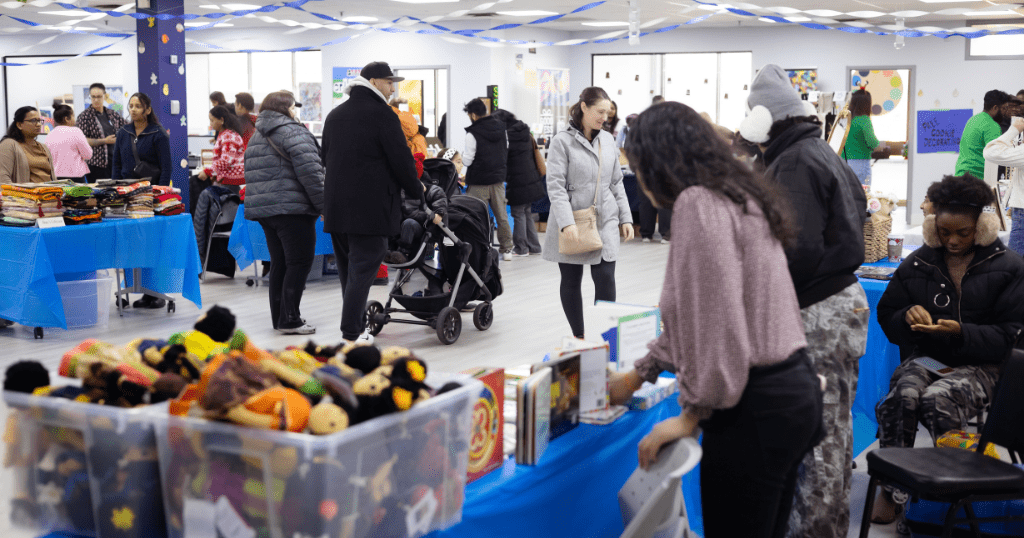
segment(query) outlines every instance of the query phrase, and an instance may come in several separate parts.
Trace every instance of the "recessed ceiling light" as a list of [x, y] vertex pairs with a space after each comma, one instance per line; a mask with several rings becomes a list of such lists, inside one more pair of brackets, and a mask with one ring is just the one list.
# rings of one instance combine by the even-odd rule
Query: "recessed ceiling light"
[[600, 27], [610, 27], [625, 26], [629, 26], [629, 22], [605, 21], [600, 21], [596, 22], [585, 22], [580, 24], [587, 26]]
[[776, 23], [777, 21], [763, 17], [759, 17], [758, 20], [762, 22], [771, 23]]
[[787, 17], [784, 18], [789, 21], [795, 23], [803, 22], [807, 22], [811, 21], [811, 19], [807, 17], [801, 16], [791, 16]]
[[1000, 10], [998, 11], [973, 11], [965, 12], [964, 15], [969, 16], [995, 16], [1014, 15], [1018, 15], [1018, 13], [1014, 11], [1008, 10]]
[[537, 10], [519, 10], [517, 11], [503, 11], [497, 12], [499, 15], [515, 17], [542, 17], [556, 15], [556, 12]]
[[222, 7], [226, 9], [234, 11], [247, 10], [252, 10], [259, 9], [263, 6], [258, 5], [246, 4], [236, 4], [233, 3], [229, 4], [223, 4]]
[[345, 22], [352, 22], [356, 23], [361, 22], [375, 22], [379, 20], [378, 18], [369, 16], [350, 16], [348, 17], [343, 17], [341, 20]]
[[83, 10], [64, 10], [62, 11], [42, 11], [38, 14], [61, 16], [74, 17], [81, 17], [91, 15]]
[[83, 26], [79, 26], [74, 28], [76, 29], [74, 30], [83, 31], [88, 31], [97, 30], [97, 28], [93, 27]]
[[234, 25], [230, 23], [218, 23], [213, 26], [215, 27], [233, 27]]
[[197, 22], [192, 21], [188, 22], [184, 22], [183, 25], [186, 27], [195, 27], [204, 26], [210, 23], [208, 22]]
[[404, 3], [415, 4], [445, 3], [455, 3], [460, 0], [392, 0], [392, 1]]
[[218, 10], [221, 8], [217, 5], [207, 4], [209, 5], [203, 5], [197, 6], [202, 9], [214, 10]]

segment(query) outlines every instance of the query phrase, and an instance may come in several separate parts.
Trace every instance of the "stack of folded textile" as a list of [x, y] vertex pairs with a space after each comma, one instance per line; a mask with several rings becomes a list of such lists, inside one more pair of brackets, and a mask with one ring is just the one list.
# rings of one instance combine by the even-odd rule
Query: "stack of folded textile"
[[0, 226], [17, 227], [31, 227], [35, 226], [35, 221], [5, 216], [5, 217], [0, 218]]
[[126, 209], [127, 201], [127, 197], [118, 192], [116, 188], [112, 187], [101, 188], [96, 190], [96, 195], [98, 206], [102, 211], [103, 217], [107, 219], [116, 218], [127, 218], [128, 214]]
[[179, 189], [167, 186], [153, 186], [153, 195], [154, 211], [156, 215], [167, 216], [176, 215], [185, 211]]
[[85, 185], [66, 185], [62, 187], [64, 191], [62, 201], [64, 208], [63, 216], [66, 225], [71, 225], [98, 222], [102, 221], [102, 211], [98, 208], [97, 199], [92, 187]]
[[21, 219], [34, 222], [37, 218], [50, 217], [58, 217], [63, 215], [61, 200], [63, 188], [40, 184], [36, 185], [24, 184], [5, 184], [0, 187], [0, 193], [2, 200], [3, 215], [10, 218]]
[[154, 216], [153, 190], [149, 181], [140, 181], [127, 186], [119, 186], [114, 188], [120, 193], [127, 197], [127, 203], [126, 208], [129, 218], [145, 218]]

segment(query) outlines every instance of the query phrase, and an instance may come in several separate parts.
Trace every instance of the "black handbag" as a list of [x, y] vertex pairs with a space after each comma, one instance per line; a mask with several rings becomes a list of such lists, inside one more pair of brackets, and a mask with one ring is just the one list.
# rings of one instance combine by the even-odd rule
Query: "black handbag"
[[147, 179], [153, 182], [158, 182], [161, 174], [161, 168], [158, 166], [140, 159], [137, 148], [137, 137], [132, 137], [131, 141], [131, 145], [135, 162], [133, 173], [134, 178], [139, 179]]

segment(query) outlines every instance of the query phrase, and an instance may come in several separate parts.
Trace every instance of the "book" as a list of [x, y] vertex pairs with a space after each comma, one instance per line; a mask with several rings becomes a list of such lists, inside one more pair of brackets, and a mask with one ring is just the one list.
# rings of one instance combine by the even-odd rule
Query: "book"
[[861, 278], [881, 280], [891, 280], [896, 268], [887, 267], [865, 266], [861, 266], [855, 271], [855, 275]]
[[467, 470], [467, 484], [477, 479], [502, 465], [504, 453], [505, 373], [503, 368], [476, 368], [464, 372], [481, 381], [484, 386], [473, 408], [473, 421]]
[[581, 413], [580, 418], [580, 422], [593, 425], [605, 425], [610, 424], [625, 414], [627, 410], [626, 406], [613, 405], [605, 409]]
[[678, 391], [675, 378], [665, 377], [659, 377], [655, 383], [644, 382], [640, 389], [634, 392], [632, 397], [628, 404], [629, 410], [648, 410]]
[[913, 360], [918, 364], [922, 366], [930, 372], [942, 377], [944, 377], [954, 372], [954, 368], [948, 366], [935, 359], [928, 357], [919, 357]]
[[550, 438], [554, 439], [574, 429], [579, 424], [580, 402], [580, 354], [578, 352], [551, 359], [547, 362], [535, 364], [533, 370], [535, 374], [545, 370], [549, 372], [550, 381], [549, 388], [550, 399], [548, 405], [550, 412]]
[[517, 464], [534, 465], [545, 451], [550, 440], [551, 412], [551, 388], [552, 372], [550, 368], [542, 367], [528, 378], [519, 381], [517, 389], [517, 408], [515, 456]]
[[609, 358], [617, 371], [631, 371], [636, 361], [647, 355], [647, 345], [661, 334], [662, 326], [660, 310], [657, 306], [649, 306], [599, 301], [593, 306], [587, 309], [585, 322], [588, 327], [595, 327], [609, 344], [610, 353]]

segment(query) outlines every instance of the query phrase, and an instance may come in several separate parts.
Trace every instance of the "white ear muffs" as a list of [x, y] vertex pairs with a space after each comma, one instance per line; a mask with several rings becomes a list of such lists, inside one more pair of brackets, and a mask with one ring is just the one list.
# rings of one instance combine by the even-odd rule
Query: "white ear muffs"
[[741, 124], [740, 129], [741, 136], [746, 140], [758, 144], [762, 144], [768, 141], [768, 134], [774, 121], [769, 110], [760, 104], [751, 109]]
[[998, 232], [1001, 226], [1001, 222], [999, 217], [991, 207], [986, 207], [982, 212], [977, 220], [975, 236], [975, 244], [984, 247], [991, 245], [998, 237]]
[[924, 243], [931, 248], [938, 248], [942, 246], [938, 238], [937, 226], [936, 221], [936, 216], [933, 214], [926, 217], [922, 225], [922, 232]]
[[803, 101], [804, 111], [806, 116], [818, 116], [818, 112], [816, 107], [809, 101]]

